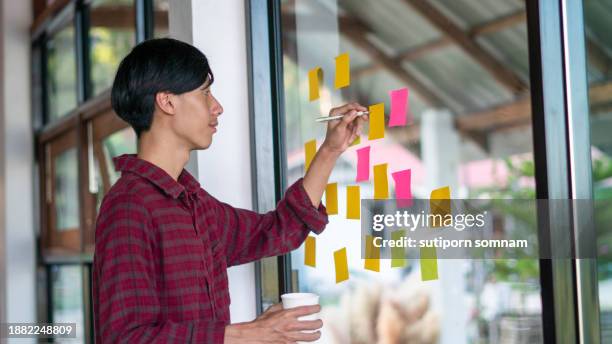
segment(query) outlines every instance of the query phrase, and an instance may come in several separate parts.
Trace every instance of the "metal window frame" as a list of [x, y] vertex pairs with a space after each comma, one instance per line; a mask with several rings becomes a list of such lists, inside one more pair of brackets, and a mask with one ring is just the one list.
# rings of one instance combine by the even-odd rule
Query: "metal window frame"
[[[282, 72], [282, 55], [277, 52], [280, 42], [280, 1], [267, 1], [253, 2], [246, 0], [245, 4], [247, 37], [247, 55], [250, 120], [250, 127], [252, 194], [254, 209], [260, 212], [271, 210], [282, 197], [284, 190], [286, 167], [284, 137], [284, 118]], [[290, 266], [290, 255], [278, 256], [278, 271], [280, 278], [279, 292], [283, 293], [291, 290]], [[258, 315], [262, 312], [261, 264], [258, 260], [255, 264], [256, 290], [256, 306]]]

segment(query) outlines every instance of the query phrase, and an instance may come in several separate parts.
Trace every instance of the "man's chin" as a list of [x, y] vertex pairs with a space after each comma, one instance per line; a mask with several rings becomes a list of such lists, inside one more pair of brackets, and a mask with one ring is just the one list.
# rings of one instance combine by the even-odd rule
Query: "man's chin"
[[197, 150], [204, 150], [209, 148], [212, 144], [212, 140], [207, 143], [199, 143], [196, 147]]

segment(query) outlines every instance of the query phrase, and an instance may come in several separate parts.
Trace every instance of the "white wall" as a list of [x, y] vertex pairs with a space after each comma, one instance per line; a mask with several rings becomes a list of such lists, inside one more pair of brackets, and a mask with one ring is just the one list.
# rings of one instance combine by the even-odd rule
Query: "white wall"
[[33, 138], [31, 126], [30, 101], [30, 49], [31, 1], [0, 0], [0, 46], [0, 81], [1, 85], [0, 104], [0, 161], [0, 208], [4, 210], [4, 216], [0, 216], [0, 273], [5, 272], [5, 282], [0, 287], [0, 307], [4, 308], [6, 319], [0, 318], [0, 322], [36, 322], [35, 275], [35, 241], [33, 199]]
[[[201, 50], [208, 58], [215, 77], [215, 82], [212, 88], [213, 93], [224, 107], [224, 114], [220, 116], [218, 130], [209, 149], [198, 152], [195, 160], [193, 155], [189, 171], [196, 171], [202, 187], [218, 199], [238, 207], [252, 209], [248, 89], [247, 68], [246, 29], [244, 1], [234, 0], [229, 1], [209, 0], [170, 0], [170, 36], [189, 42]], [[232, 302], [230, 309], [232, 322], [252, 320], [256, 316], [254, 264], [251, 263], [229, 269], [229, 283]]]

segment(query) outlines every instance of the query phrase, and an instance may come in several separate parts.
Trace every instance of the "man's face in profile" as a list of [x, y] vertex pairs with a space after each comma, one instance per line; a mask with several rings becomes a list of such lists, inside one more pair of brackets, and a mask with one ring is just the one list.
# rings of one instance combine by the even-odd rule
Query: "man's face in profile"
[[194, 149], [206, 149], [211, 145], [213, 134], [217, 132], [218, 118], [223, 111], [222, 106], [212, 94], [209, 79], [203, 85], [191, 91], [178, 95], [178, 100], [176, 104], [176, 113], [174, 117], [173, 124], [176, 133]]

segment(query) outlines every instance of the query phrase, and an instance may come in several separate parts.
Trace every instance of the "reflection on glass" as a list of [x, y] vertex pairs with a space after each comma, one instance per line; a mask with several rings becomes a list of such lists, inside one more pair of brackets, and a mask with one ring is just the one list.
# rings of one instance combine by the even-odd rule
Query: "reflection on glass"
[[78, 228], [79, 224], [78, 174], [78, 165], [77, 150], [75, 146], [56, 156], [54, 160], [54, 183], [53, 187], [55, 211], [55, 229], [59, 231], [66, 230], [73, 230]]
[[91, 5], [90, 22], [91, 20], [90, 39], [91, 74], [92, 82], [92, 91], [93, 95], [97, 94], [111, 86], [115, 75], [116, 70], [122, 58], [127, 55], [135, 43], [135, 13], [133, 0], [94, 0]]
[[75, 52], [75, 42], [74, 29], [71, 25], [64, 28], [49, 38], [46, 45], [47, 53], [47, 74], [48, 110], [49, 120], [54, 120], [65, 115], [71, 110], [76, 107], [77, 101], [77, 84]]
[[169, 4], [168, 0], [154, 0], [154, 38], [161, 38], [169, 36], [168, 15], [169, 11]]
[[[361, 251], [360, 222], [346, 219], [346, 186], [361, 185], [361, 199], [373, 198], [373, 181], [356, 183], [356, 149], [371, 145], [371, 164], [388, 163], [389, 185], [393, 188], [392, 172], [411, 168], [413, 198], [428, 199], [432, 189], [450, 185], [452, 198], [535, 198], [534, 168], [529, 100], [527, 36], [524, 16], [512, 21], [498, 21], [508, 15], [524, 11], [524, 3], [495, 0], [486, 6], [474, 1], [441, 0], [421, 1], [428, 10], [418, 10], [400, 1], [365, 2], [354, 0], [297, 0], [282, 2], [286, 138], [287, 186], [304, 174], [304, 143], [312, 139], [321, 144], [325, 136], [325, 126], [314, 122], [315, 117], [329, 112], [330, 108], [351, 101], [357, 101], [366, 106], [384, 102], [387, 125], [390, 107], [389, 90], [409, 87], [409, 108], [415, 123], [404, 127], [385, 127], [385, 139], [368, 142], [367, 135], [340, 157], [329, 181], [338, 183], [338, 215], [332, 215], [325, 231], [317, 237], [317, 268], [304, 267], [304, 247], [292, 252], [292, 268], [297, 270], [296, 289], [320, 294], [325, 326], [322, 343], [542, 343], [540, 293], [538, 260], [486, 260], [450, 259], [438, 261], [439, 280], [422, 282], [418, 259], [409, 259], [406, 267], [391, 269], [389, 260], [381, 260], [381, 272], [365, 271]], [[469, 52], [449, 39], [429, 16], [433, 13], [445, 17], [478, 46], [479, 54]], [[334, 57], [347, 51], [351, 58], [351, 85], [342, 89], [334, 89]], [[316, 66], [323, 68], [325, 78], [319, 101], [308, 101], [308, 70]], [[333, 252], [343, 247], [347, 249], [350, 280], [335, 284]], [[501, 232], [513, 229], [512, 210], [494, 223]], [[507, 107], [500, 113], [492, 110], [499, 107]], [[499, 64], [493, 69], [489, 61]]]
[[84, 321], [82, 273], [82, 268], [77, 265], [55, 265], [51, 267], [52, 309], [52, 319], [54, 323], [76, 323], [76, 338], [72, 339], [56, 339], [56, 342], [69, 343], [84, 343]]
[[103, 197], [110, 188], [120, 177], [120, 172], [115, 170], [112, 158], [123, 154], [136, 153], [136, 136], [134, 132], [131, 128], [125, 128], [108, 136], [102, 141], [102, 145], [96, 144], [96, 148], [94, 152], [95, 158], [96, 179], [98, 187], [98, 192], [96, 197], [97, 201], [97, 209], [99, 209]]
[[[595, 199], [612, 199], [612, 137], [610, 133], [612, 129], [612, 71], [612, 37], [610, 33], [612, 26], [612, 3], [604, 1], [584, 1], [585, 39], [587, 51], [587, 68], [589, 84], [589, 93], [592, 167], [593, 191]], [[612, 260], [600, 257], [597, 261], [598, 269], [600, 313], [602, 338], [604, 343], [611, 338], [612, 330]], [[597, 245], [598, 255], [608, 257], [612, 246], [612, 231], [609, 231], [610, 207], [596, 207], [595, 217], [597, 229]]]

